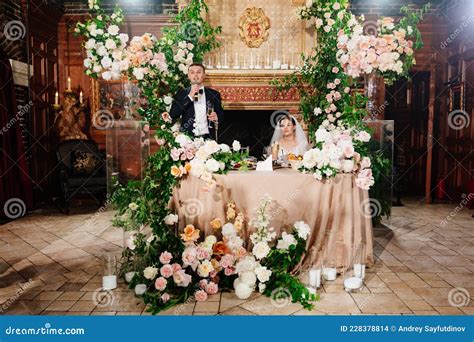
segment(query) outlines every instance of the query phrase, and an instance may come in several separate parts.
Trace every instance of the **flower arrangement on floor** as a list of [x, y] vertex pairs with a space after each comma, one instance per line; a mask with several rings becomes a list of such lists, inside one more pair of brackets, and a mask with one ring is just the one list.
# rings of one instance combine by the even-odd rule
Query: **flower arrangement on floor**
[[[144, 295], [144, 299], [152, 313], [158, 313], [190, 298], [196, 301], [206, 301], [210, 295], [214, 295], [221, 289], [234, 289], [237, 297], [246, 300], [256, 290], [268, 296], [290, 295], [293, 302], [299, 302], [307, 309], [312, 309], [317, 296], [310, 293], [297, 277], [289, 273], [300, 261], [305, 251], [306, 240], [310, 231], [309, 226], [302, 221], [296, 222], [291, 233], [284, 232], [276, 242], [276, 232], [269, 226], [271, 218], [268, 213], [272, 200], [269, 196], [264, 196], [257, 211], [255, 220], [251, 224], [257, 229], [250, 237], [252, 248], [245, 248], [243, 234], [244, 218], [232, 202], [227, 204], [226, 217], [228, 222], [224, 224], [217, 218], [209, 222], [215, 233], [203, 238], [201, 231], [189, 223], [179, 236], [180, 247], [172, 250], [155, 235], [137, 234], [130, 237], [127, 248], [131, 254], [144, 250], [156, 256], [146, 266], [142, 265], [143, 271], [136, 272], [130, 282], [131, 286], [144, 284], [147, 290]], [[165, 218], [166, 223], [172, 225], [177, 224], [177, 215], [171, 214]]]

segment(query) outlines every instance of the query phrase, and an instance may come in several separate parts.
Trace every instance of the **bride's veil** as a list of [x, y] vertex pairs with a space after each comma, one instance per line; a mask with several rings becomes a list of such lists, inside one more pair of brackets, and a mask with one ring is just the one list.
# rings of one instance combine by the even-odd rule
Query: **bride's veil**
[[287, 114], [283, 114], [277, 117], [274, 133], [271, 140], [270, 145], [271, 146], [282, 139], [282, 131], [280, 127], [280, 121], [288, 117], [292, 120], [296, 127], [295, 131], [297, 144], [296, 150], [297, 154], [302, 155], [309, 149], [308, 142], [305, 134], [303, 129], [299, 123], [294, 116]]

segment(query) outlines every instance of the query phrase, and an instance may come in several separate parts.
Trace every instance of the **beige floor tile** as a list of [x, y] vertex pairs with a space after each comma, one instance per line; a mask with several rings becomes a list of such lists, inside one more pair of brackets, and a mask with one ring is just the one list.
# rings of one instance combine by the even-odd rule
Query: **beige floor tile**
[[301, 309], [301, 305], [296, 303], [291, 303], [291, 300], [289, 298], [283, 299], [276, 301], [272, 301], [271, 298], [262, 295], [255, 299], [242, 304], [241, 307], [253, 313], [260, 315], [289, 315]]
[[358, 294], [351, 294], [360, 309], [362, 313], [375, 314], [392, 314], [411, 313], [411, 310], [394, 294], [380, 294], [376, 295]]
[[75, 301], [61, 301], [57, 300], [53, 302], [44, 310], [49, 311], [68, 311], [75, 303]]

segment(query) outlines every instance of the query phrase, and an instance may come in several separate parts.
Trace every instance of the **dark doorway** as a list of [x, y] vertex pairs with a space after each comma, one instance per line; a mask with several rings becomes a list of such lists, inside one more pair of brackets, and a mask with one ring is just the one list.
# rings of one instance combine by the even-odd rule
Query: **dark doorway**
[[224, 143], [231, 145], [234, 139], [240, 141], [243, 147], [249, 147], [250, 155], [255, 157], [261, 160], [264, 151], [264, 147], [269, 145], [272, 136], [275, 128], [271, 125], [271, 114], [274, 112], [270, 110], [226, 110], [224, 123], [222, 125], [219, 129], [219, 143]]

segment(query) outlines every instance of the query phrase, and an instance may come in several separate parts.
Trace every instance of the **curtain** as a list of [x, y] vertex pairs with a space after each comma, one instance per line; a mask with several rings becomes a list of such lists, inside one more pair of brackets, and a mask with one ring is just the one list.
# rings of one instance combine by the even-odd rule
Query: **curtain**
[[26, 161], [25, 150], [21, 136], [20, 117], [27, 118], [28, 112], [28, 106], [25, 108], [18, 108], [16, 103], [15, 90], [12, 71], [9, 60], [3, 50], [0, 48], [0, 221], [8, 220], [17, 218], [23, 216], [32, 206], [32, 185]]

